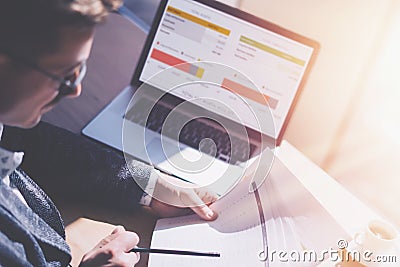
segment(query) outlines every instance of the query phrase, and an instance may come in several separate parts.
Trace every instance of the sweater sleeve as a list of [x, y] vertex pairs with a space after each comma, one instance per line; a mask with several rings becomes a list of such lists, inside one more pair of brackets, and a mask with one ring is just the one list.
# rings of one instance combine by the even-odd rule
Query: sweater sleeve
[[4, 234], [0, 230], [0, 266], [4, 267], [29, 266], [33, 266], [26, 258], [25, 251], [23, 245], [19, 243], [15, 242], [11, 240]]
[[126, 160], [121, 152], [90, 140], [80, 135], [72, 133], [47, 123], [42, 122], [32, 129], [21, 129], [10, 127], [5, 128], [1, 145], [9, 150], [26, 152], [21, 167], [53, 198], [72, 198], [76, 200], [90, 202], [103, 205], [109, 205], [114, 208], [129, 209], [136, 208], [143, 193], [142, 188], [145, 188], [153, 170], [153, 167], [133, 159]]

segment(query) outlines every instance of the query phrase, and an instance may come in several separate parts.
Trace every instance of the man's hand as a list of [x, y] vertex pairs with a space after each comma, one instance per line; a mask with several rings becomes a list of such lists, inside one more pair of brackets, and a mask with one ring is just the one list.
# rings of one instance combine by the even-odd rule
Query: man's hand
[[161, 217], [169, 217], [187, 214], [188, 210], [183, 208], [189, 208], [205, 220], [215, 220], [217, 217], [217, 213], [213, 212], [207, 205], [217, 200], [217, 194], [203, 188], [196, 188], [194, 185], [162, 173], [161, 172], [154, 189], [153, 198], [150, 205], [151, 210]]
[[139, 238], [137, 234], [133, 232], [126, 231], [123, 226], [118, 226], [110, 235], [106, 237], [102, 240], [91, 250], [84, 255], [80, 264], [79, 267], [132, 267], [139, 261], [140, 257], [139, 253], [129, 252], [132, 249], [138, 244]]

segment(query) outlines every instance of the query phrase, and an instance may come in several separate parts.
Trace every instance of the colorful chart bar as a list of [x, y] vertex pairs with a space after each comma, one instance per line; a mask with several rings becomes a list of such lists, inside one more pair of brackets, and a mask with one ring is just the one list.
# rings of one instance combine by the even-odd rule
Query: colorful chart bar
[[279, 101], [276, 99], [272, 98], [269, 96], [261, 93], [253, 89], [233, 81], [226, 78], [224, 78], [221, 87], [232, 92], [237, 94], [243, 97], [254, 101], [259, 103], [263, 105], [269, 105], [271, 109], [276, 109], [277, 105]]
[[152, 58], [170, 66], [172, 66], [180, 70], [190, 74], [197, 77], [201, 79], [203, 76], [205, 70], [204, 69], [189, 63], [169, 54], [166, 53], [157, 49], [153, 49], [151, 54], [151, 58]]
[[231, 32], [231, 31], [227, 29], [217, 25], [205, 20], [190, 14], [178, 9], [168, 5], [167, 12], [188, 20], [205, 27], [225, 35], [229, 36]]
[[240, 36], [240, 41], [247, 44], [279, 57], [288, 60], [301, 66], [303, 66], [307, 63], [305, 61], [292, 56], [269, 46], [256, 41], [244, 36]]

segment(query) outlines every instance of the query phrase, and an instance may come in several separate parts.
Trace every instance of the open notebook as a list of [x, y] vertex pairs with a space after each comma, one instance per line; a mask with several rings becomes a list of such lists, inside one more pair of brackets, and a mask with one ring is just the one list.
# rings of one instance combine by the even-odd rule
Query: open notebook
[[[339, 238], [346, 238], [347, 234], [285, 166], [282, 162], [276, 159], [269, 175], [265, 181], [256, 192], [249, 192], [249, 185], [245, 182], [240, 183], [228, 194], [212, 205], [213, 209], [219, 213], [218, 219], [213, 222], [206, 222], [193, 215], [169, 219], [162, 219], [158, 221], [152, 239], [152, 247], [210, 252], [219, 252], [222, 257], [216, 258], [152, 254], [149, 259], [149, 266], [255, 266], [316, 266], [320, 259], [316, 259], [314, 263], [310, 262], [284, 262], [278, 256], [279, 251], [292, 251], [301, 252], [307, 250], [321, 251], [330, 247], [334, 247]], [[269, 260], [261, 261], [266, 256], [261, 251], [268, 251]], [[261, 203], [262, 213], [258, 208]], [[264, 218], [265, 225], [261, 224]], [[258, 194], [259, 204], [256, 196]]]

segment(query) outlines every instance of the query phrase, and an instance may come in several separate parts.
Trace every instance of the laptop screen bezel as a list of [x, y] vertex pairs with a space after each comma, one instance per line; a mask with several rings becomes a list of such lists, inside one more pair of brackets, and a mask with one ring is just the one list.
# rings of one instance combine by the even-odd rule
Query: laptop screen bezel
[[[289, 122], [310, 73], [320, 49], [320, 44], [316, 41], [275, 24], [239, 9], [232, 7], [223, 3], [212, 0], [191, 0], [200, 3], [238, 18], [278, 34], [313, 48], [313, 52], [310, 59], [296, 93], [291, 104], [288, 112], [277, 137], [275, 141], [276, 146], [280, 145]], [[155, 16], [151, 27], [144, 45], [138, 62], [131, 81], [132, 88], [137, 88], [144, 83], [139, 80], [152, 45], [167, 4], [168, 4], [169, 0], [161, 0], [160, 4]], [[179, 99], [181, 98], [174, 96], [172, 96]]]

